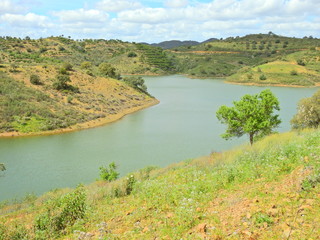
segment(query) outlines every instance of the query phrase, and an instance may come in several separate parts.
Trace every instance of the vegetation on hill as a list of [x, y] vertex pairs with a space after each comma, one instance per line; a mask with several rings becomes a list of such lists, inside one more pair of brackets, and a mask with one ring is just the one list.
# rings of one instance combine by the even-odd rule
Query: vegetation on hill
[[[270, 32], [269, 34], [254, 34], [241, 37], [232, 37], [225, 39], [215, 40], [211, 42], [207, 42], [196, 46], [186, 46], [168, 50], [174, 59], [176, 70], [181, 73], [185, 73], [191, 76], [202, 77], [226, 77], [239, 72], [245, 72], [254, 67], [284, 58], [291, 53], [296, 53], [298, 54], [302, 51], [311, 50], [313, 57], [312, 64], [309, 65], [315, 71], [319, 71], [319, 60], [317, 57], [319, 54], [317, 49], [320, 45], [320, 40], [310, 37], [301, 39], [278, 36]], [[230, 81], [244, 82], [242, 79], [238, 80], [239, 75], [235, 75]], [[247, 82], [254, 82], [254, 75], [251, 79]]]
[[320, 130], [292, 132], [269, 136], [252, 146], [242, 146], [233, 150], [221, 153], [214, 153], [207, 157], [186, 161], [163, 169], [147, 168], [112, 182], [100, 181], [85, 187], [80, 186], [74, 190], [55, 190], [37, 198], [29, 196], [22, 202], [11, 205], [3, 204], [0, 211], [0, 239], [74, 239], [207, 239], [316, 239], [320, 234], [319, 195], [320, 185], [319, 144]]
[[[108, 120], [118, 118], [127, 112], [155, 104], [157, 101], [148, 95], [142, 81], [143, 92], [139, 87], [120, 80], [121, 78], [119, 70], [109, 62], [111, 58], [122, 54], [125, 58], [130, 59], [137, 55], [128, 55], [127, 51], [137, 49], [134, 44], [124, 43], [120, 41], [89, 40], [77, 41], [62, 37], [52, 37], [44, 39], [33, 40], [29, 38], [23, 39], [6, 37], [0, 39], [0, 129], [0, 133], [36, 133], [72, 127], [78, 124], [83, 124], [94, 121], [93, 126]], [[112, 51], [113, 55], [109, 56]]]
[[233, 82], [244, 83], [252, 83], [264, 85], [275, 85], [277, 84], [303, 86], [314, 86], [320, 84], [320, 67], [319, 50], [309, 50], [305, 51], [301, 51], [290, 54], [285, 56], [280, 59], [267, 63], [253, 67], [249, 67], [239, 70], [238, 73], [231, 76], [227, 78], [227, 81]]

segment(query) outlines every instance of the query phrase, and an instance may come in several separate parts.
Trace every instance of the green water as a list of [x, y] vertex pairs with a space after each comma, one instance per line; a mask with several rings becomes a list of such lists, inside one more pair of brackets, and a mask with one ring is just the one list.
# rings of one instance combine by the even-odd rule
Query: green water
[[[145, 77], [149, 92], [160, 100], [160, 104], [127, 116], [117, 122], [101, 127], [72, 133], [50, 136], [9, 139], [0, 139], [0, 161], [6, 165], [7, 170], [4, 174], [0, 172], [0, 200], [19, 198], [28, 193], [40, 194], [55, 188], [68, 187], [73, 187], [80, 183], [89, 183], [98, 178], [99, 173], [98, 168], [102, 165], [107, 165], [113, 161], [119, 166], [119, 170], [122, 176], [131, 172], [151, 165], [163, 167], [176, 162], [199, 156], [206, 155], [213, 151], [221, 151], [248, 141], [247, 137], [230, 141], [225, 141], [218, 136], [224, 131], [224, 126], [217, 121], [215, 113], [222, 104], [230, 105], [233, 100], [238, 100], [242, 95], [257, 93], [264, 89], [263, 87], [245, 86], [225, 84], [222, 80], [208, 80], [191, 79], [181, 76], [167, 76], [163, 77]], [[283, 122], [278, 131], [283, 132], [290, 129], [289, 121], [296, 112], [296, 105], [299, 99], [310, 96], [318, 89], [312, 88], [295, 88], [269, 87], [280, 100], [282, 110], [280, 114]]]

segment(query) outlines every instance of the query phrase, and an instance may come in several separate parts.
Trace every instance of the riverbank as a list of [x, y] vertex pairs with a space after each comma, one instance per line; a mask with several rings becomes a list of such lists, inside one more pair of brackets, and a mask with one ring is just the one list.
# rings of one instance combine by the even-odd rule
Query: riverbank
[[128, 109], [122, 109], [121, 111], [114, 114], [111, 114], [105, 117], [106, 118], [101, 118], [94, 120], [70, 126], [71, 127], [61, 129], [57, 129], [50, 131], [33, 132], [29, 133], [15, 132], [10, 132], [0, 133], [0, 138], [24, 137], [35, 136], [42, 136], [59, 134], [66, 133], [83, 130], [86, 129], [93, 128], [105, 125], [109, 123], [117, 121], [127, 115], [144, 109], [158, 104], [159, 102], [160, 101], [154, 98], [149, 98], [145, 103], [145, 104], [134, 107], [132, 107]]
[[281, 84], [261, 84], [253, 82], [247, 83], [241, 82], [237, 82], [229, 81], [225, 80], [224, 82], [228, 84], [238, 85], [249, 86], [257, 86], [266, 87], [270, 86], [275, 87], [285, 87], [302, 88], [309, 88], [320, 87], [320, 83], [317, 83], [313, 86], [303, 86], [299, 85]]

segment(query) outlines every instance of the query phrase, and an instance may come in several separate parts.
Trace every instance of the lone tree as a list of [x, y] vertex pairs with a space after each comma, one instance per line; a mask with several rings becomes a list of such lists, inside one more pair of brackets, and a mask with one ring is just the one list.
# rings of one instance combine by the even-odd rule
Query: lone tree
[[278, 100], [269, 89], [265, 89], [260, 94], [252, 95], [244, 95], [240, 101], [233, 101], [234, 107], [228, 107], [224, 105], [220, 107], [216, 114], [217, 118], [228, 127], [226, 132], [221, 136], [227, 140], [233, 137], [240, 137], [245, 134], [249, 134], [250, 144], [252, 145], [255, 137], [262, 137], [271, 133], [274, 128], [278, 127], [281, 122], [278, 115], [273, 114], [274, 110], [280, 110], [279, 104]]
[[298, 105], [298, 111], [291, 121], [292, 128], [296, 129], [311, 128], [318, 128], [320, 125], [320, 90], [318, 90], [313, 96], [309, 98], [305, 98], [301, 100], [300, 101]]

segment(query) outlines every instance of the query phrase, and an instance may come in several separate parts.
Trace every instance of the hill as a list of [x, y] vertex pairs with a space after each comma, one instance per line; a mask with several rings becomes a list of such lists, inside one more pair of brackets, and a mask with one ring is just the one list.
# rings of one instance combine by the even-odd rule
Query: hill
[[287, 55], [278, 60], [267, 63], [250, 68], [245, 68], [241, 69], [238, 73], [231, 76], [227, 78], [227, 81], [241, 83], [246, 84], [273, 85], [303, 86], [318, 86], [320, 82], [320, 67], [319, 50], [309, 50], [307, 51], [301, 51]]
[[200, 44], [199, 42], [195, 41], [190, 41], [192, 40], [186, 41], [172, 40], [170, 41], [164, 41], [159, 43], [155, 43], [151, 44], [151, 46], [160, 47], [163, 49], [169, 49], [184, 46], [192, 46]]
[[11, 205], [3, 203], [0, 212], [0, 238], [6, 240], [26, 238], [32, 239], [183, 239], [316, 239], [320, 234], [319, 195], [320, 185], [319, 144], [320, 130], [299, 132], [291, 132], [269, 136], [251, 146], [242, 146], [226, 152], [214, 153], [207, 157], [186, 161], [161, 169], [149, 167], [113, 182], [99, 181], [88, 186], [70, 190], [55, 190], [37, 198], [28, 195], [22, 202]]
[[[1, 38], [0, 61], [0, 136], [7, 136], [24, 135], [29, 133], [36, 134], [70, 131], [100, 125], [118, 119], [128, 113], [157, 103], [157, 101], [146, 93], [144, 89], [134, 88], [126, 82], [121, 80], [119, 70], [108, 64], [111, 60], [115, 61], [120, 55], [129, 62], [121, 69], [123, 73], [141, 71], [134, 67], [134, 59], [145, 50], [140, 50], [133, 44], [129, 44], [117, 41], [93, 41], [89, 40], [82, 42], [60, 37], [52, 37], [46, 39], [32, 40], [27, 38], [23, 40], [15, 38]], [[137, 49], [137, 55], [128, 56], [132, 49]], [[146, 66], [149, 70], [153, 68], [148, 62], [140, 66]]]
[[313, 51], [315, 55], [318, 54], [318, 49], [320, 45], [320, 40], [312, 38], [304, 38], [302, 39], [286, 37], [276, 35], [270, 32], [269, 34], [253, 34], [242, 37], [234, 37], [203, 43], [199, 45], [181, 47], [167, 50], [174, 60], [176, 71], [190, 76], [201, 77], [226, 77], [237, 73], [239, 70], [253, 67], [269, 62], [281, 59], [287, 55], [296, 52], [304, 51], [308, 50]]

